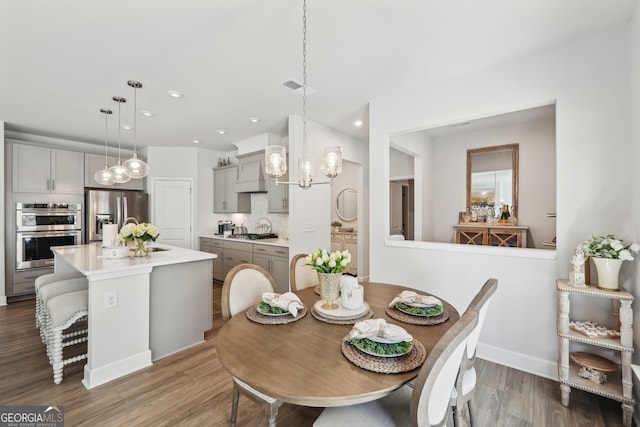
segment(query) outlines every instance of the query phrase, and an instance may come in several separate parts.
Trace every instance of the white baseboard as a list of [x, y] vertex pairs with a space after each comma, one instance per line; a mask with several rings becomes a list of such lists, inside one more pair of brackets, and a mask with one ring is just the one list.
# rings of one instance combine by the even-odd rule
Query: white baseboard
[[119, 361], [92, 369], [85, 365], [84, 370], [84, 378], [82, 381], [83, 385], [88, 389], [98, 386], [136, 371], [152, 365], [151, 358], [151, 351], [147, 350], [140, 353]]
[[0, 296], [0, 306], [3, 306], [7, 305], [7, 297], [5, 296]]
[[557, 362], [531, 357], [531, 356], [502, 349], [494, 346], [478, 343], [477, 350], [477, 357], [529, 373], [556, 381], [558, 381], [558, 373]]

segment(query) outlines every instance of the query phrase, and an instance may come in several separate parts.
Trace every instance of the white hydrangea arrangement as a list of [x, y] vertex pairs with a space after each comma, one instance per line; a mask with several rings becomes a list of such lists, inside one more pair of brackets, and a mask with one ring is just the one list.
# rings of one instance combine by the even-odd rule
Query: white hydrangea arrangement
[[136, 224], [131, 223], [124, 225], [120, 231], [119, 235], [122, 240], [126, 242], [129, 242], [134, 240], [139, 241], [155, 241], [159, 235], [158, 229], [153, 225], [149, 223], [144, 223]]
[[605, 236], [594, 236], [590, 239], [582, 243], [581, 247], [585, 255], [592, 257], [627, 260], [633, 260], [632, 252], [640, 252], [640, 245], [636, 243], [628, 243], [618, 239], [613, 235], [609, 235]]

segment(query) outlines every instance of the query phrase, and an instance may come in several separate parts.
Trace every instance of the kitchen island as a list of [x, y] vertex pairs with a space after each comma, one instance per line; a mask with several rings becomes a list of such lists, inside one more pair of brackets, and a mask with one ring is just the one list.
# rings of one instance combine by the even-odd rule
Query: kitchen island
[[151, 365], [153, 361], [169, 355], [204, 341], [204, 332], [212, 328], [212, 306], [213, 254], [159, 244], [151, 244], [148, 257], [105, 258], [100, 244], [53, 247], [56, 272], [76, 270], [88, 278], [89, 284], [88, 358], [85, 366], [83, 383], [86, 388], [91, 388]]

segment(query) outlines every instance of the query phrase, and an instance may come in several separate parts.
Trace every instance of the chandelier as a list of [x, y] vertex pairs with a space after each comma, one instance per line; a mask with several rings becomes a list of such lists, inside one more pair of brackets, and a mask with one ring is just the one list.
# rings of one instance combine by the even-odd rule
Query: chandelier
[[322, 150], [322, 155], [323, 159], [321, 169], [324, 175], [330, 179], [330, 181], [318, 182], [313, 182], [313, 168], [312, 159], [308, 154], [307, 129], [306, 104], [307, 98], [307, 21], [306, 13], [307, 11], [306, 0], [303, 0], [303, 41], [302, 46], [303, 60], [302, 64], [303, 74], [303, 83], [302, 87], [303, 91], [302, 99], [303, 129], [303, 143], [302, 156], [298, 161], [298, 182], [279, 182], [278, 179], [284, 175], [287, 170], [286, 147], [279, 145], [273, 145], [265, 147], [265, 168], [267, 174], [276, 179], [275, 184], [297, 185], [304, 189], [310, 188], [312, 184], [331, 184], [333, 179], [342, 171], [342, 148], [339, 146], [325, 146]]

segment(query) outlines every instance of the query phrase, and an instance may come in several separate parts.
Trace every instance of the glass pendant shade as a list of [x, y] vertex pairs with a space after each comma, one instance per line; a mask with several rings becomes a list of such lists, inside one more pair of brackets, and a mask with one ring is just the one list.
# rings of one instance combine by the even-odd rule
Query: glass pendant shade
[[149, 168], [148, 164], [137, 157], [137, 153], [134, 152], [132, 157], [124, 162], [122, 166], [126, 169], [126, 173], [132, 178], [136, 178], [139, 179], [147, 176], [149, 172]]
[[270, 176], [276, 178], [283, 176], [287, 170], [286, 147], [277, 145], [272, 145], [265, 148], [265, 165], [266, 173]]
[[304, 158], [299, 159], [298, 171], [299, 177], [299, 186], [305, 188], [311, 187], [313, 172], [313, 168], [312, 157], [308, 156], [305, 160]]
[[120, 158], [120, 143], [121, 121], [120, 122], [121, 114], [121, 104], [127, 101], [124, 97], [115, 97], [111, 98], [118, 103], [118, 160], [116, 164], [107, 170], [112, 174], [112, 179], [114, 183], [124, 183], [128, 182], [131, 178], [127, 173], [126, 169], [122, 166]]
[[108, 170], [112, 175], [113, 182], [119, 184], [128, 182], [131, 178], [127, 173], [126, 169], [122, 165], [120, 160], [118, 160], [117, 164], [109, 168]]
[[109, 171], [108, 160], [108, 116], [112, 114], [112, 110], [102, 108], [100, 111], [101, 113], [105, 114], [105, 164], [104, 169], [97, 171], [94, 175], [94, 179], [98, 184], [103, 185], [114, 185], [113, 174]]
[[342, 148], [339, 146], [324, 146], [323, 149], [323, 162], [321, 168], [324, 175], [330, 178], [335, 178], [342, 170]]
[[94, 174], [94, 179], [98, 184], [103, 185], [110, 185], [114, 184], [113, 178], [113, 174], [110, 172], [109, 167], [106, 163], [105, 167]]
[[130, 80], [126, 83], [134, 89], [134, 104], [133, 108], [134, 114], [134, 152], [131, 158], [127, 160], [122, 164], [130, 178], [139, 179], [146, 177], [149, 173], [149, 167], [147, 163], [137, 157], [137, 89], [142, 87], [142, 83]]

